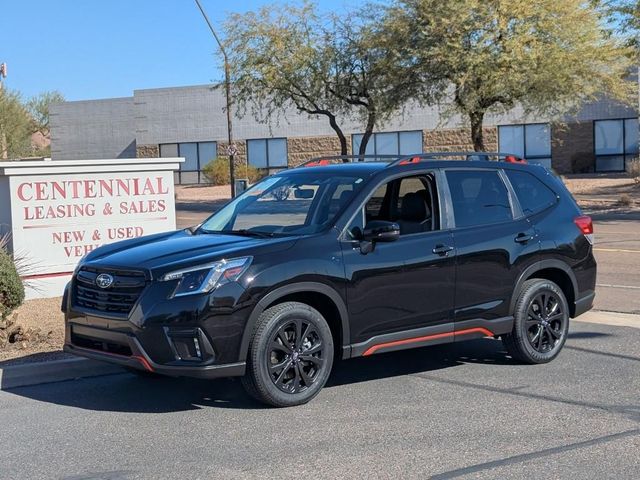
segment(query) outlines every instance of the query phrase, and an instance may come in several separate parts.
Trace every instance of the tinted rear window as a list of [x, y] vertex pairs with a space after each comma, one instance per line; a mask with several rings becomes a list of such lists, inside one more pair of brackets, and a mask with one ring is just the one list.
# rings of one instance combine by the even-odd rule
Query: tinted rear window
[[446, 175], [451, 193], [456, 227], [464, 227], [496, 223], [512, 220], [513, 218], [507, 190], [497, 171], [485, 170], [448, 170]]
[[506, 173], [513, 188], [518, 198], [520, 204], [525, 215], [536, 213], [543, 210], [556, 202], [556, 194], [551, 190], [532, 174], [522, 171], [506, 170]]

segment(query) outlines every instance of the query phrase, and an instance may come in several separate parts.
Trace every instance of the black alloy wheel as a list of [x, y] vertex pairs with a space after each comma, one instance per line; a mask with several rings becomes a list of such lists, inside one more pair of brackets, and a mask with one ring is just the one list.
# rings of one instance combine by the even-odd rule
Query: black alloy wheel
[[258, 400], [271, 406], [282, 407], [298, 405], [308, 402], [323, 388], [327, 381], [333, 364], [334, 348], [332, 332], [324, 317], [315, 308], [303, 303], [291, 301], [270, 307], [260, 315], [250, 344], [246, 375], [241, 379], [246, 392]]
[[525, 363], [535, 364], [546, 363], [552, 360], [560, 353], [567, 339], [570, 315], [569, 308], [565, 295], [558, 285], [551, 281], [542, 279], [531, 279], [524, 282], [518, 295], [514, 311], [514, 322], [512, 332], [501, 337], [509, 354], [515, 359]]
[[317, 329], [313, 323], [298, 318], [282, 325], [272, 334], [267, 352], [267, 361], [271, 379], [277, 388], [286, 393], [299, 393], [312, 386], [325, 362], [323, 343]]
[[531, 300], [527, 313], [526, 325], [527, 329], [527, 337], [532, 347], [537, 351], [541, 353], [545, 353], [551, 351], [561, 341], [564, 334], [564, 325], [566, 318], [561, 302], [551, 290], [543, 290]]

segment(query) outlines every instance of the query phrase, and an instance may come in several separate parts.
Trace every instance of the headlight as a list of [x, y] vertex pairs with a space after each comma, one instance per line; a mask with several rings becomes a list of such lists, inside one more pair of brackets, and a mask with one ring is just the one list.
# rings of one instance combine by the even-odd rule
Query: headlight
[[159, 281], [165, 281], [180, 280], [173, 295], [174, 297], [194, 294], [207, 293], [224, 284], [238, 280], [251, 264], [252, 257], [244, 257], [228, 260], [223, 260], [213, 263], [167, 273]]

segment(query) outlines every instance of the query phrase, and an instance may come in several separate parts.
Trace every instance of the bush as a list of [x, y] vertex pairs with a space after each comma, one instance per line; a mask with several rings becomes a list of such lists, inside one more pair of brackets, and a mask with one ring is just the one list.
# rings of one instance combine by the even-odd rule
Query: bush
[[631, 178], [632, 178], [637, 182], [635, 183], [640, 183], [640, 159], [638, 158], [637, 158], [627, 162], [627, 172]]
[[618, 203], [623, 206], [630, 206], [633, 204], [633, 200], [630, 195], [626, 194], [622, 194], [619, 198]]
[[[230, 184], [229, 160], [225, 158], [217, 158], [206, 165], [203, 169], [203, 173], [207, 180], [214, 185], [226, 185]], [[263, 171], [251, 166], [247, 166], [247, 172], [246, 172], [249, 183], [254, 183], [264, 176], [266, 172]], [[244, 167], [236, 168], [236, 178], [244, 178]]]
[[18, 273], [13, 259], [4, 249], [0, 249], [0, 320], [5, 318], [16, 308], [21, 305], [24, 300], [25, 293], [23, 284]]

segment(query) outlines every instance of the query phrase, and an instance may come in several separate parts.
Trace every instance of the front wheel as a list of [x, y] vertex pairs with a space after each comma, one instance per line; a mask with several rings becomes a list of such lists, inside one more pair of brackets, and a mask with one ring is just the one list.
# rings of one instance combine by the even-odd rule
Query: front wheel
[[267, 309], [260, 317], [250, 345], [246, 376], [241, 380], [245, 390], [253, 397], [262, 402], [275, 407], [283, 407], [304, 404], [316, 396], [326, 383], [331, 370], [334, 354], [333, 338], [327, 322], [317, 310], [305, 304], [297, 302], [286, 302]]
[[514, 315], [514, 325], [511, 333], [503, 336], [502, 340], [508, 352], [514, 359], [531, 364], [538, 364], [550, 362], [559, 354], [565, 344], [568, 333], [570, 315], [567, 301], [563, 292], [554, 282], [541, 279], [531, 279], [524, 283], [516, 304]]

